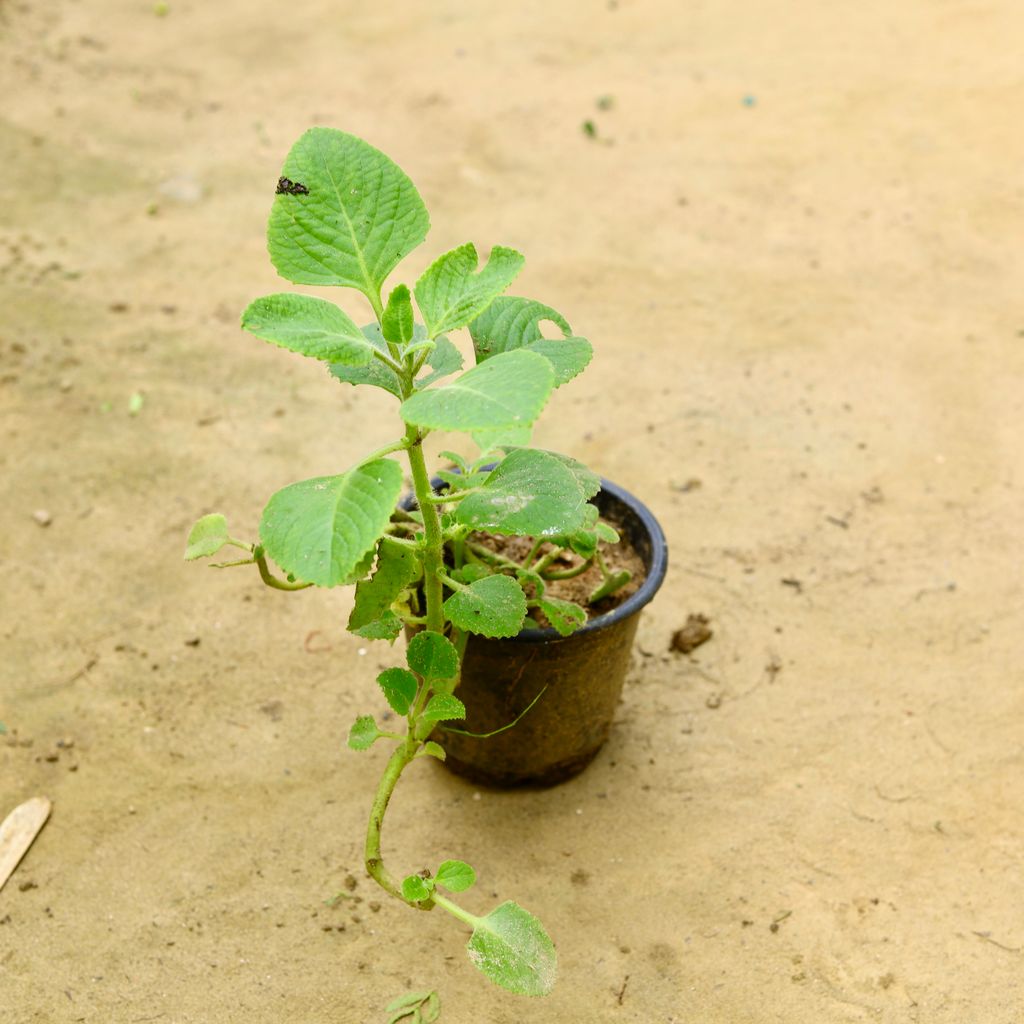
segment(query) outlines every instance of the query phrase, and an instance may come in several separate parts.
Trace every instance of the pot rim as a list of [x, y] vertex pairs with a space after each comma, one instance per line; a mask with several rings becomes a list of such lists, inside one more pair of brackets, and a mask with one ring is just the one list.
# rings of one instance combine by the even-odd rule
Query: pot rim
[[[585, 625], [564, 637], [553, 628], [521, 630], [515, 637], [504, 638], [506, 642], [540, 643], [563, 642], [587, 633], [610, 627], [636, 614], [652, 600], [664, 581], [668, 565], [668, 545], [662, 526], [647, 506], [626, 489], [602, 477], [600, 491], [610, 495], [628, 508], [639, 520], [651, 539], [651, 559], [644, 582], [638, 590], [614, 609], [588, 620]], [[431, 480], [432, 488], [439, 493], [447, 486], [439, 477]], [[404, 507], [413, 507], [416, 499], [408, 494], [400, 503]]]

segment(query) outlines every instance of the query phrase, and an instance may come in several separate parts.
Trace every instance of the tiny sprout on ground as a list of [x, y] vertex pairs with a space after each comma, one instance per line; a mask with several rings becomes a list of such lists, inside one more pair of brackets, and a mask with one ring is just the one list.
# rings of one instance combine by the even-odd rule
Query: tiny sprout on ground
[[[398, 283], [383, 300], [382, 287], [403, 258], [425, 239], [430, 223], [426, 209], [410, 179], [385, 155], [351, 134], [316, 127], [304, 133], [289, 153], [278, 181], [268, 228], [269, 257], [280, 274], [294, 284], [354, 288], [368, 300], [375, 319], [361, 328], [339, 306], [308, 294], [280, 293], [257, 299], [243, 312], [242, 327], [263, 340], [324, 363], [339, 382], [381, 389], [395, 397], [399, 436], [340, 474], [295, 482], [272, 495], [263, 512], [256, 543], [235, 538], [219, 512], [200, 518], [188, 536], [186, 559], [212, 557], [231, 547], [244, 554], [215, 563], [217, 568], [254, 564], [266, 586], [285, 591], [354, 584], [357, 589], [348, 629], [363, 638], [395, 641], [404, 629], [416, 630], [406, 649], [406, 665], [387, 668], [376, 680], [399, 725], [384, 728], [369, 714], [356, 718], [347, 742], [357, 752], [383, 742], [392, 747], [371, 806], [365, 841], [365, 869], [384, 890], [418, 911], [442, 910], [471, 929], [467, 948], [471, 961], [495, 983], [517, 994], [542, 995], [550, 992], [556, 977], [556, 949], [537, 917], [509, 900], [479, 917], [452, 897], [470, 890], [476, 878], [473, 867], [455, 858], [441, 861], [433, 872], [396, 877], [384, 861], [381, 842], [383, 820], [396, 784], [408, 766], [421, 758], [445, 759], [444, 734], [467, 716], [456, 690], [467, 637], [513, 637], [541, 617], [564, 636], [586, 623], [587, 608], [549, 593], [550, 584], [599, 566], [602, 581], [590, 595], [592, 604], [610, 596], [630, 579], [606, 564], [599, 545], [617, 543], [619, 537], [590, 501], [600, 490], [600, 478], [572, 457], [529, 447], [531, 429], [553, 391], [578, 375], [591, 360], [591, 347], [556, 310], [534, 300], [503, 295], [525, 262], [514, 249], [494, 245], [482, 269], [474, 245], [464, 244], [438, 257], [411, 287]], [[475, 461], [443, 451], [442, 490], [434, 492], [423, 445], [433, 430], [468, 433], [480, 451]], [[392, 1021], [435, 1021], [440, 1010], [435, 992], [403, 996], [388, 1007]], [[531, 538], [526, 558], [516, 561], [481, 543], [481, 535]], [[469, 370], [448, 334], [468, 327], [476, 362]], [[408, 510], [397, 507], [404, 487], [398, 454], [409, 460], [415, 504]], [[551, 324], [559, 336], [545, 337], [541, 324]]]

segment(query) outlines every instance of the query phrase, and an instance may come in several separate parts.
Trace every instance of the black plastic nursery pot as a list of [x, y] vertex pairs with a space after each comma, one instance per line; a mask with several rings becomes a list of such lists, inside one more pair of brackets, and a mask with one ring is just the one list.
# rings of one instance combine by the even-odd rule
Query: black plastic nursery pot
[[448, 753], [444, 764], [455, 773], [491, 786], [552, 785], [577, 775], [595, 757], [607, 739], [629, 665], [631, 651], [642, 609], [654, 598], [666, 575], [668, 555], [664, 533], [650, 510], [631, 494], [609, 481], [602, 481], [602, 489], [592, 501], [634, 548], [646, 567], [646, 577], [641, 587], [615, 609], [592, 619], [567, 638], [550, 629], [525, 629], [512, 639], [491, 639], [471, 634], [466, 647], [457, 694], [467, 709], [466, 723], [457, 723], [468, 732], [489, 733], [508, 725], [543, 691], [543, 695], [514, 727], [489, 738], [475, 738], [444, 730], [436, 736]]

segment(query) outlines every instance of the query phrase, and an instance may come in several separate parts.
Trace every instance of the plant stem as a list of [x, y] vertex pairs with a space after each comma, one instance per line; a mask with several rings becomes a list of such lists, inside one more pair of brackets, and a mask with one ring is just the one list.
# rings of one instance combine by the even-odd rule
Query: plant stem
[[424, 553], [424, 590], [427, 606], [426, 613], [428, 629], [441, 634], [444, 630], [443, 591], [441, 576], [443, 569], [443, 536], [437, 512], [430, 500], [432, 491], [422, 448], [422, 438], [415, 427], [410, 425], [407, 436], [409, 440], [408, 455], [413, 481], [414, 493], [423, 519], [425, 544]]
[[435, 891], [432, 895], [432, 901], [437, 905], [470, 927], [475, 929], [480, 919], [466, 911], [449, 899], [440, 895]]
[[567, 570], [551, 572], [546, 571], [541, 573], [543, 579], [551, 581], [571, 579], [584, 573], [593, 565], [594, 559], [589, 559]]

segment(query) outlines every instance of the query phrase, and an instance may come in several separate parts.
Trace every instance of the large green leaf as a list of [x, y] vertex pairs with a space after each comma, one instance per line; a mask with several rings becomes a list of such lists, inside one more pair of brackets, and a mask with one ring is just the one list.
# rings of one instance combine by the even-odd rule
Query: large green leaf
[[411, 584], [420, 574], [420, 562], [415, 551], [385, 536], [381, 541], [377, 551], [377, 569], [370, 579], [358, 583], [355, 593], [355, 603], [348, 622], [348, 628], [354, 632], [382, 619], [391, 609], [392, 604], [403, 590]]
[[[568, 321], [554, 309], [534, 300], [511, 296], [500, 296], [493, 301], [484, 312], [469, 325], [477, 362], [480, 363], [500, 353], [523, 349], [537, 353], [550, 361], [554, 370], [556, 388], [579, 374], [589, 363], [592, 357], [592, 347], [586, 339], [573, 336]], [[554, 324], [564, 336], [560, 339], [544, 337], [540, 324], [547, 321]]]
[[536, 301], [516, 296], [502, 296], [495, 299], [484, 312], [470, 324], [469, 329], [473, 340], [477, 361], [481, 362], [494, 355], [520, 348], [542, 338], [541, 323], [547, 321], [554, 323], [566, 338], [572, 333], [568, 320], [552, 308]]
[[499, 906], [484, 918], [477, 919], [467, 949], [471, 960], [491, 981], [516, 994], [538, 996], [547, 994], [552, 990], [557, 974], [557, 955], [553, 944], [539, 920], [513, 901], [507, 901]]
[[524, 257], [515, 250], [500, 246], [493, 246], [485, 267], [477, 274], [478, 256], [474, 244], [468, 243], [440, 256], [424, 273], [416, 283], [414, 293], [430, 337], [465, 326], [482, 313], [508, 286], [523, 266]]
[[275, 197], [268, 228], [268, 245], [272, 262], [282, 277], [299, 284], [350, 286], [364, 293], [373, 303], [378, 301], [381, 286], [394, 267], [426, 237], [430, 219], [415, 186], [400, 168], [384, 154], [360, 139], [336, 129], [312, 128], [302, 135], [288, 154], [281, 173], [294, 184], [292, 189]]
[[264, 510], [259, 529], [261, 541], [266, 551], [276, 563], [299, 579], [327, 587], [338, 585], [352, 573], [377, 542], [387, 525], [402, 487], [402, 472], [397, 462], [378, 458], [338, 476], [317, 478], [290, 485], [274, 494]]
[[520, 448], [514, 450], [491, 472], [482, 486], [459, 502], [455, 515], [460, 524], [476, 529], [504, 535], [550, 537], [574, 533], [583, 526], [588, 494], [585, 490], [579, 475], [563, 456], [537, 449]]
[[490, 637], [511, 637], [518, 634], [525, 618], [527, 609], [526, 598], [519, 584], [508, 576], [494, 575], [479, 580], [457, 591], [444, 602], [445, 617], [457, 627], [466, 631]]
[[258, 337], [291, 351], [317, 359], [353, 366], [364, 366], [373, 359], [373, 349], [354, 322], [336, 304], [310, 296], [288, 293], [279, 293], [260, 298], [251, 303], [243, 313], [241, 326]]
[[405, 422], [428, 428], [471, 431], [529, 425], [538, 417], [553, 387], [554, 375], [548, 360], [533, 353], [517, 351], [498, 356], [472, 368], [444, 386], [418, 392], [403, 403], [400, 413]]

